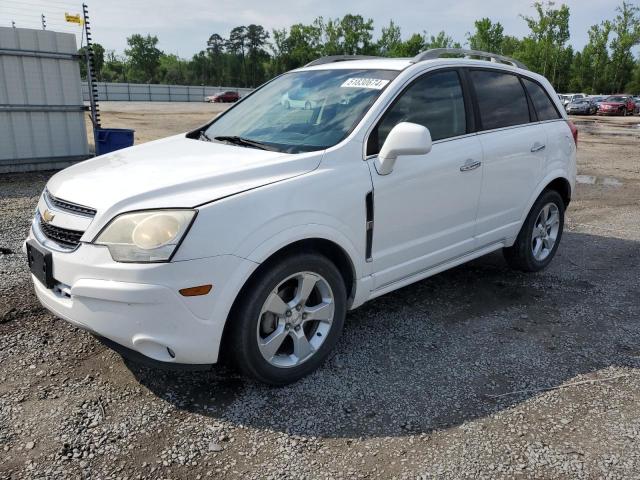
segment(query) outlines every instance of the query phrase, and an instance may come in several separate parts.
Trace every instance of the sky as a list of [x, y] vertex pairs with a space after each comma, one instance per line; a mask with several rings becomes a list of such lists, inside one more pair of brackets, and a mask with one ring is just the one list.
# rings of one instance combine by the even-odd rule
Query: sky
[[[160, 50], [187, 58], [203, 49], [210, 34], [219, 32], [224, 38], [235, 25], [262, 24], [269, 31], [296, 23], [310, 23], [319, 15], [326, 19], [340, 17], [348, 13], [361, 14], [364, 18], [373, 18], [376, 31], [373, 38], [378, 36], [382, 27], [388, 24], [391, 19], [400, 26], [404, 39], [414, 33], [436, 34], [443, 29], [458, 42], [466, 43], [466, 32], [473, 31], [474, 21], [483, 17], [501, 22], [507, 34], [522, 37], [529, 32], [520, 14], [533, 15], [532, 0], [412, 0], [373, 1], [369, 0], [299, 0], [293, 1], [245, 0], [241, 2], [229, 0], [104, 0], [96, 1], [86, 0], [89, 8], [93, 41], [121, 54], [126, 47], [126, 37], [136, 33], [158, 35]], [[71, 0], [0, 0], [0, 26], [10, 26], [13, 19], [19, 27], [40, 28], [40, 14], [45, 13], [49, 29], [63, 31], [79, 31], [74, 25], [64, 22], [64, 12], [81, 13], [81, 4]], [[570, 44], [580, 50], [588, 40], [587, 31], [590, 26], [615, 16], [615, 9], [622, 0], [565, 0], [556, 4], [565, 3], [570, 7]]]

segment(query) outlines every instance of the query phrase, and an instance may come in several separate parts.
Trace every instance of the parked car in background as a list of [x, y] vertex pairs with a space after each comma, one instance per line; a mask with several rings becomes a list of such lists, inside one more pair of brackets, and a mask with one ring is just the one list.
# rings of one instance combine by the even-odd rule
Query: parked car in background
[[240, 98], [238, 92], [232, 91], [226, 91], [209, 96], [205, 97], [205, 102], [210, 103], [232, 103], [238, 101]]
[[576, 100], [580, 99], [587, 98], [587, 95], [582, 93], [570, 93], [568, 94], [562, 94], [563, 100], [563, 104], [565, 107], [570, 103]]
[[597, 104], [588, 98], [581, 98], [573, 101], [566, 106], [566, 110], [568, 114], [577, 115], [575, 114], [591, 115], [596, 114], [598, 110]]
[[640, 114], [640, 97], [633, 97], [634, 103], [635, 103], [634, 114]]
[[635, 102], [632, 97], [624, 95], [613, 95], [606, 98], [599, 104], [598, 115], [633, 115], [635, 108]]
[[[407, 58], [326, 57], [279, 76], [198, 129], [81, 162], [52, 176], [39, 200], [25, 247], [36, 294], [43, 306], [77, 327], [90, 331], [123, 354], [167, 364], [207, 369], [225, 354], [244, 373], [268, 384], [283, 385], [298, 380], [320, 366], [335, 346], [347, 349], [349, 342], [337, 344], [348, 311], [395, 290], [500, 249], [511, 267], [526, 272], [538, 272], [550, 264], [562, 239], [565, 211], [575, 189], [577, 134], [549, 81], [511, 59], [488, 53], [453, 50], [460, 55], [484, 56], [492, 62], [466, 58], [441, 58], [441, 48]], [[280, 103], [283, 99], [303, 106], [299, 111], [286, 110]], [[455, 302], [467, 301], [464, 287]], [[362, 328], [360, 341], [366, 343], [367, 328]]]

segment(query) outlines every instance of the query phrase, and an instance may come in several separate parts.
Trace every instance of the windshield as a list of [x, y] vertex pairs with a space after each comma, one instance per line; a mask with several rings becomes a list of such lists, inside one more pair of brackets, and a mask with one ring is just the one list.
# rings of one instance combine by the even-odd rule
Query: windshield
[[336, 69], [293, 72], [282, 75], [264, 86], [216, 119], [204, 132], [204, 139], [226, 141], [236, 139], [236, 144], [244, 146], [254, 146], [262, 144], [272, 150], [293, 153], [325, 149], [337, 144], [349, 134], [390, 81], [400, 72], [384, 70]]
[[607, 102], [614, 102], [623, 103], [626, 101], [624, 97], [616, 96], [611, 96], [606, 99]]

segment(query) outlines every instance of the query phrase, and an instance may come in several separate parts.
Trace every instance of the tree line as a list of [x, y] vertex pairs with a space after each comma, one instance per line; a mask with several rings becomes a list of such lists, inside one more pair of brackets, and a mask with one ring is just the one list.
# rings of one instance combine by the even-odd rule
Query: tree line
[[[403, 37], [400, 27], [392, 21], [381, 29], [381, 34], [374, 40], [374, 21], [356, 13], [333, 19], [316, 18], [311, 24], [297, 24], [270, 32], [260, 25], [239, 26], [232, 29], [227, 39], [216, 32], [211, 35], [202, 49], [189, 60], [159, 50], [157, 36], [135, 34], [128, 38], [123, 57], [95, 43], [94, 50], [97, 80], [112, 82], [153, 83], [242, 87], [254, 87], [281, 73], [301, 66], [319, 57], [327, 55], [373, 55], [391, 57], [411, 57], [426, 49], [445, 47], [464, 47], [506, 55], [521, 61], [531, 70], [546, 76], [558, 92], [611, 93], [621, 92], [640, 93], [640, 62], [632, 52], [640, 42], [640, 8], [625, 0], [612, 13], [612, 17], [590, 27], [587, 44], [580, 50], [576, 50], [569, 44], [570, 34], [569, 28], [570, 8], [564, 4], [557, 6], [553, 1], [535, 2], [529, 15], [520, 15], [530, 31], [524, 38], [506, 35], [502, 24], [485, 17], [476, 21], [472, 30], [461, 44], [443, 31], [433, 35], [422, 32]], [[82, 64], [82, 75], [86, 73]]]

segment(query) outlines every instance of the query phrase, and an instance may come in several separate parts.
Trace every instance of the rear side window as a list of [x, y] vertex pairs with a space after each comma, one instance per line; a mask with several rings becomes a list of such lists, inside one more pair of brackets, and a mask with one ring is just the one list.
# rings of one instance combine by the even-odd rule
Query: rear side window
[[481, 70], [474, 70], [470, 72], [477, 98], [482, 128], [486, 130], [507, 127], [529, 123], [530, 119], [528, 104], [525, 92], [518, 77], [514, 75], [495, 71]]
[[540, 85], [530, 80], [523, 78], [523, 82], [528, 93], [532, 101], [539, 121], [553, 120], [561, 118], [556, 108], [546, 92]]
[[399, 123], [405, 122], [417, 123], [428, 128], [434, 141], [466, 134], [466, 120], [464, 100], [460, 79], [456, 71], [448, 70], [427, 74], [415, 81], [388, 109], [370, 137], [367, 154], [373, 154], [378, 153], [391, 129]]

